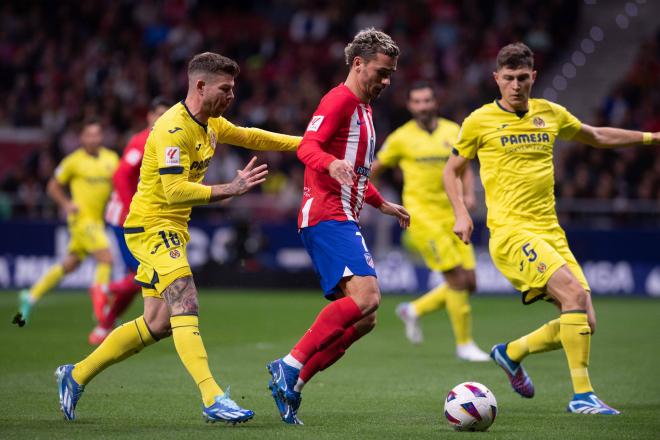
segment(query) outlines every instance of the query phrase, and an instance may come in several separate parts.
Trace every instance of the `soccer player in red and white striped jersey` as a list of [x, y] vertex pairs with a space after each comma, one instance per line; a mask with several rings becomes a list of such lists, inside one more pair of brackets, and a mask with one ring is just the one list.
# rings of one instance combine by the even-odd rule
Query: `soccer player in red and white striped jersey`
[[373, 329], [380, 296], [373, 259], [358, 226], [359, 215], [365, 201], [386, 214], [396, 217], [401, 227], [406, 228], [409, 224], [409, 215], [403, 207], [384, 200], [369, 180], [376, 142], [370, 103], [390, 84], [390, 77], [396, 68], [399, 49], [389, 35], [371, 28], [359, 32], [345, 50], [346, 62], [351, 67], [346, 81], [326, 94], [311, 119], [297, 153], [299, 158], [305, 165], [304, 193], [299, 218], [300, 235], [316, 269], [326, 298], [333, 301], [322, 309], [315, 321], [289, 354], [267, 365], [272, 377], [269, 387], [284, 423], [301, 424], [297, 414], [301, 399], [300, 391], [313, 375], [335, 363], [351, 344]]
[[[137, 188], [145, 145], [154, 122], [173, 105], [163, 97], [156, 97], [151, 101], [147, 116], [147, 127], [130, 138], [125, 148], [118, 167], [113, 176], [114, 190], [106, 207], [105, 220], [112, 228], [125, 265], [127, 269], [126, 276], [105, 286], [95, 286], [91, 291], [93, 301], [103, 312], [100, 317], [98, 324], [88, 336], [89, 343], [93, 345], [99, 345], [113, 328], [116, 320], [128, 307], [135, 295], [139, 292], [141, 287], [133, 281], [137, 270], [138, 263], [126, 246], [123, 229], [123, 225], [129, 210], [130, 205]], [[109, 303], [109, 307], [102, 306]]]

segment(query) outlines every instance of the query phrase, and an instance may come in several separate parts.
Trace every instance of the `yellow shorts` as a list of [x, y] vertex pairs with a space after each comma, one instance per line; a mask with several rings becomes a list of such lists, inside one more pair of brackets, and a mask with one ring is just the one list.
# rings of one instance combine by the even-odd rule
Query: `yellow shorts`
[[523, 226], [518, 228], [502, 228], [491, 232], [489, 248], [492, 259], [495, 265], [504, 276], [511, 282], [513, 286], [523, 294], [522, 300], [525, 305], [541, 299], [550, 300], [546, 292], [546, 286], [549, 279], [561, 266], [566, 265], [584, 288], [588, 291], [591, 290], [580, 266], [569, 248], [565, 234], [559, 225], [543, 230], [527, 229]]
[[68, 253], [76, 255], [79, 259], [83, 260], [89, 255], [101, 250], [109, 248], [109, 241], [105, 232], [105, 225], [102, 221], [86, 220], [79, 220], [74, 223], [69, 224], [70, 241], [67, 249]]
[[139, 263], [137, 274], [135, 278], [136, 282], [142, 286], [143, 297], [153, 297], [162, 298], [162, 292], [173, 282], [177, 279], [192, 275], [186, 253], [186, 245], [189, 239], [189, 233], [184, 230], [146, 230], [140, 227], [136, 228], [126, 227], [124, 231], [127, 246]]
[[419, 254], [423, 259], [427, 267], [435, 271], [445, 272], [460, 266], [469, 270], [474, 270], [476, 266], [476, 261], [473, 246], [464, 244], [453, 232], [453, 223], [438, 223], [437, 228], [418, 228], [412, 227], [405, 232], [403, 238], [404, 245], [410, 250]]

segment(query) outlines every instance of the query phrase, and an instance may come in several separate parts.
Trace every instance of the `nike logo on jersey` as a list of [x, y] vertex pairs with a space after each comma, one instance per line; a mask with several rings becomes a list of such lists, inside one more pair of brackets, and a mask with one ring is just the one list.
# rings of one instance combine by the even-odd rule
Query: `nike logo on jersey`
[[199, 151], [202, 145], [201, 143], [198, 143], [196, 147], [196, 151]]
[[499, 130], [506, 128], [509, 125], [507, 124], [502, 124], [501, 126], [496, 129]]
[[169, 133], [173, 134], [178, 131], [183, 130], [183, 129], [179, 127], [176, 127], [173, 129], [168, 130]]
[[589, 335], [592, 333], [589, 331], [585, 332], [581, 332], [578, 334], [583, 335]]
[[154, 249], [151, 253], [151, 254], [155, 254], [161, 245], [160, 243], [158, 244], [154, 247]]

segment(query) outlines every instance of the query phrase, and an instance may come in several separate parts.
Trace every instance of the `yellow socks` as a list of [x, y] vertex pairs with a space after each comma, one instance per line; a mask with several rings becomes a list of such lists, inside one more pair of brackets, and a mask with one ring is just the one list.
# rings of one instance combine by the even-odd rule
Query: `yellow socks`
[[72, 376], [77, 383], [82, 385], [86, 384], [99, 373], [109, 366], [125, 359], [139, 352], [145, 347], [157, 342], [152, 336], [144, 320], [143, 316], [141, 316], [133, 321], [125, 323], [111, 332], [101, 345], [82, 361], [76, 364], [72, 372]]
[[422, 316], [444, 307], [446, 302], [447, 292], [449, 288], [447, 284], [444, 283], [430, 291], [411, 303], [412, 306], [418, 317]]
[[471, 307], [469, 301], [469, 292], [466, 290], [454, 290], [448, 284], [444, 283], [410, 303], [418, 317], [425, 315], [442, 308], [446, 306], [447, 310], [453, 329], [457, 345], [465, 344], [472, 341], [471, 326]]
[[560, 319], [555, 319], [545, 324], [536, 330], [518, 339], [508, 343], [506, 352], [510, 359], [516, 362], [521, 362], [527, 355], [531, 354], [544, 352], [559, 349], [562, 345], [560, 339]]
[[452, 326], [457, 346], [468, 343], [472, 341], [471, 326], [471, 308], [469, 300], [469, 292], [466, 290], [453, 290], [447, 286], [446, 307]]
[[589, 378], [588, 371], [590, 348], [590, 343], [591, 331], [588, 323], [586, 311], [581, 310], [564, 312], [560, 316], [560, 338], [567, 358], [574, 390], [575, 394], [593, 391]]
[[182, 362], [195, 381], [200, 390], [204, 404], [207, 407], [213, 404], [217, 395], [223, 394], [222, 390], [215, 381], [209, 369], [207, 354], [200, 335], [198, 325], [198, 317], [193, 315], [179, 315], [170, 317], [173, 339], [177, 351]]
[[102, 286], [107, 285], [110, 281], [112, 265], [107, 263], [97, 263], [94, 283]]
[[31, 303], [34, 303], [41, 299], [46, 293], [57, 285], [64, 276], [64, 267], [60, 264], [56, 264], [49, 269], [33, 286], [30, 290], [31, 299]]

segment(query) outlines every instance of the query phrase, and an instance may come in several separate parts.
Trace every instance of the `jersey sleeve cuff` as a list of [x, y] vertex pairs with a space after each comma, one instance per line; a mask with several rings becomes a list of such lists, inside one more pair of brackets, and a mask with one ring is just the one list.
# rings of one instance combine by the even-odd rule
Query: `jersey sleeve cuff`
[[172, 166], [174, 167], [169, 167], [159, 168], [159, 173], [160, 175], [173, 174], [182, 174], [183, 172], [183, 167], [181, 166]]

